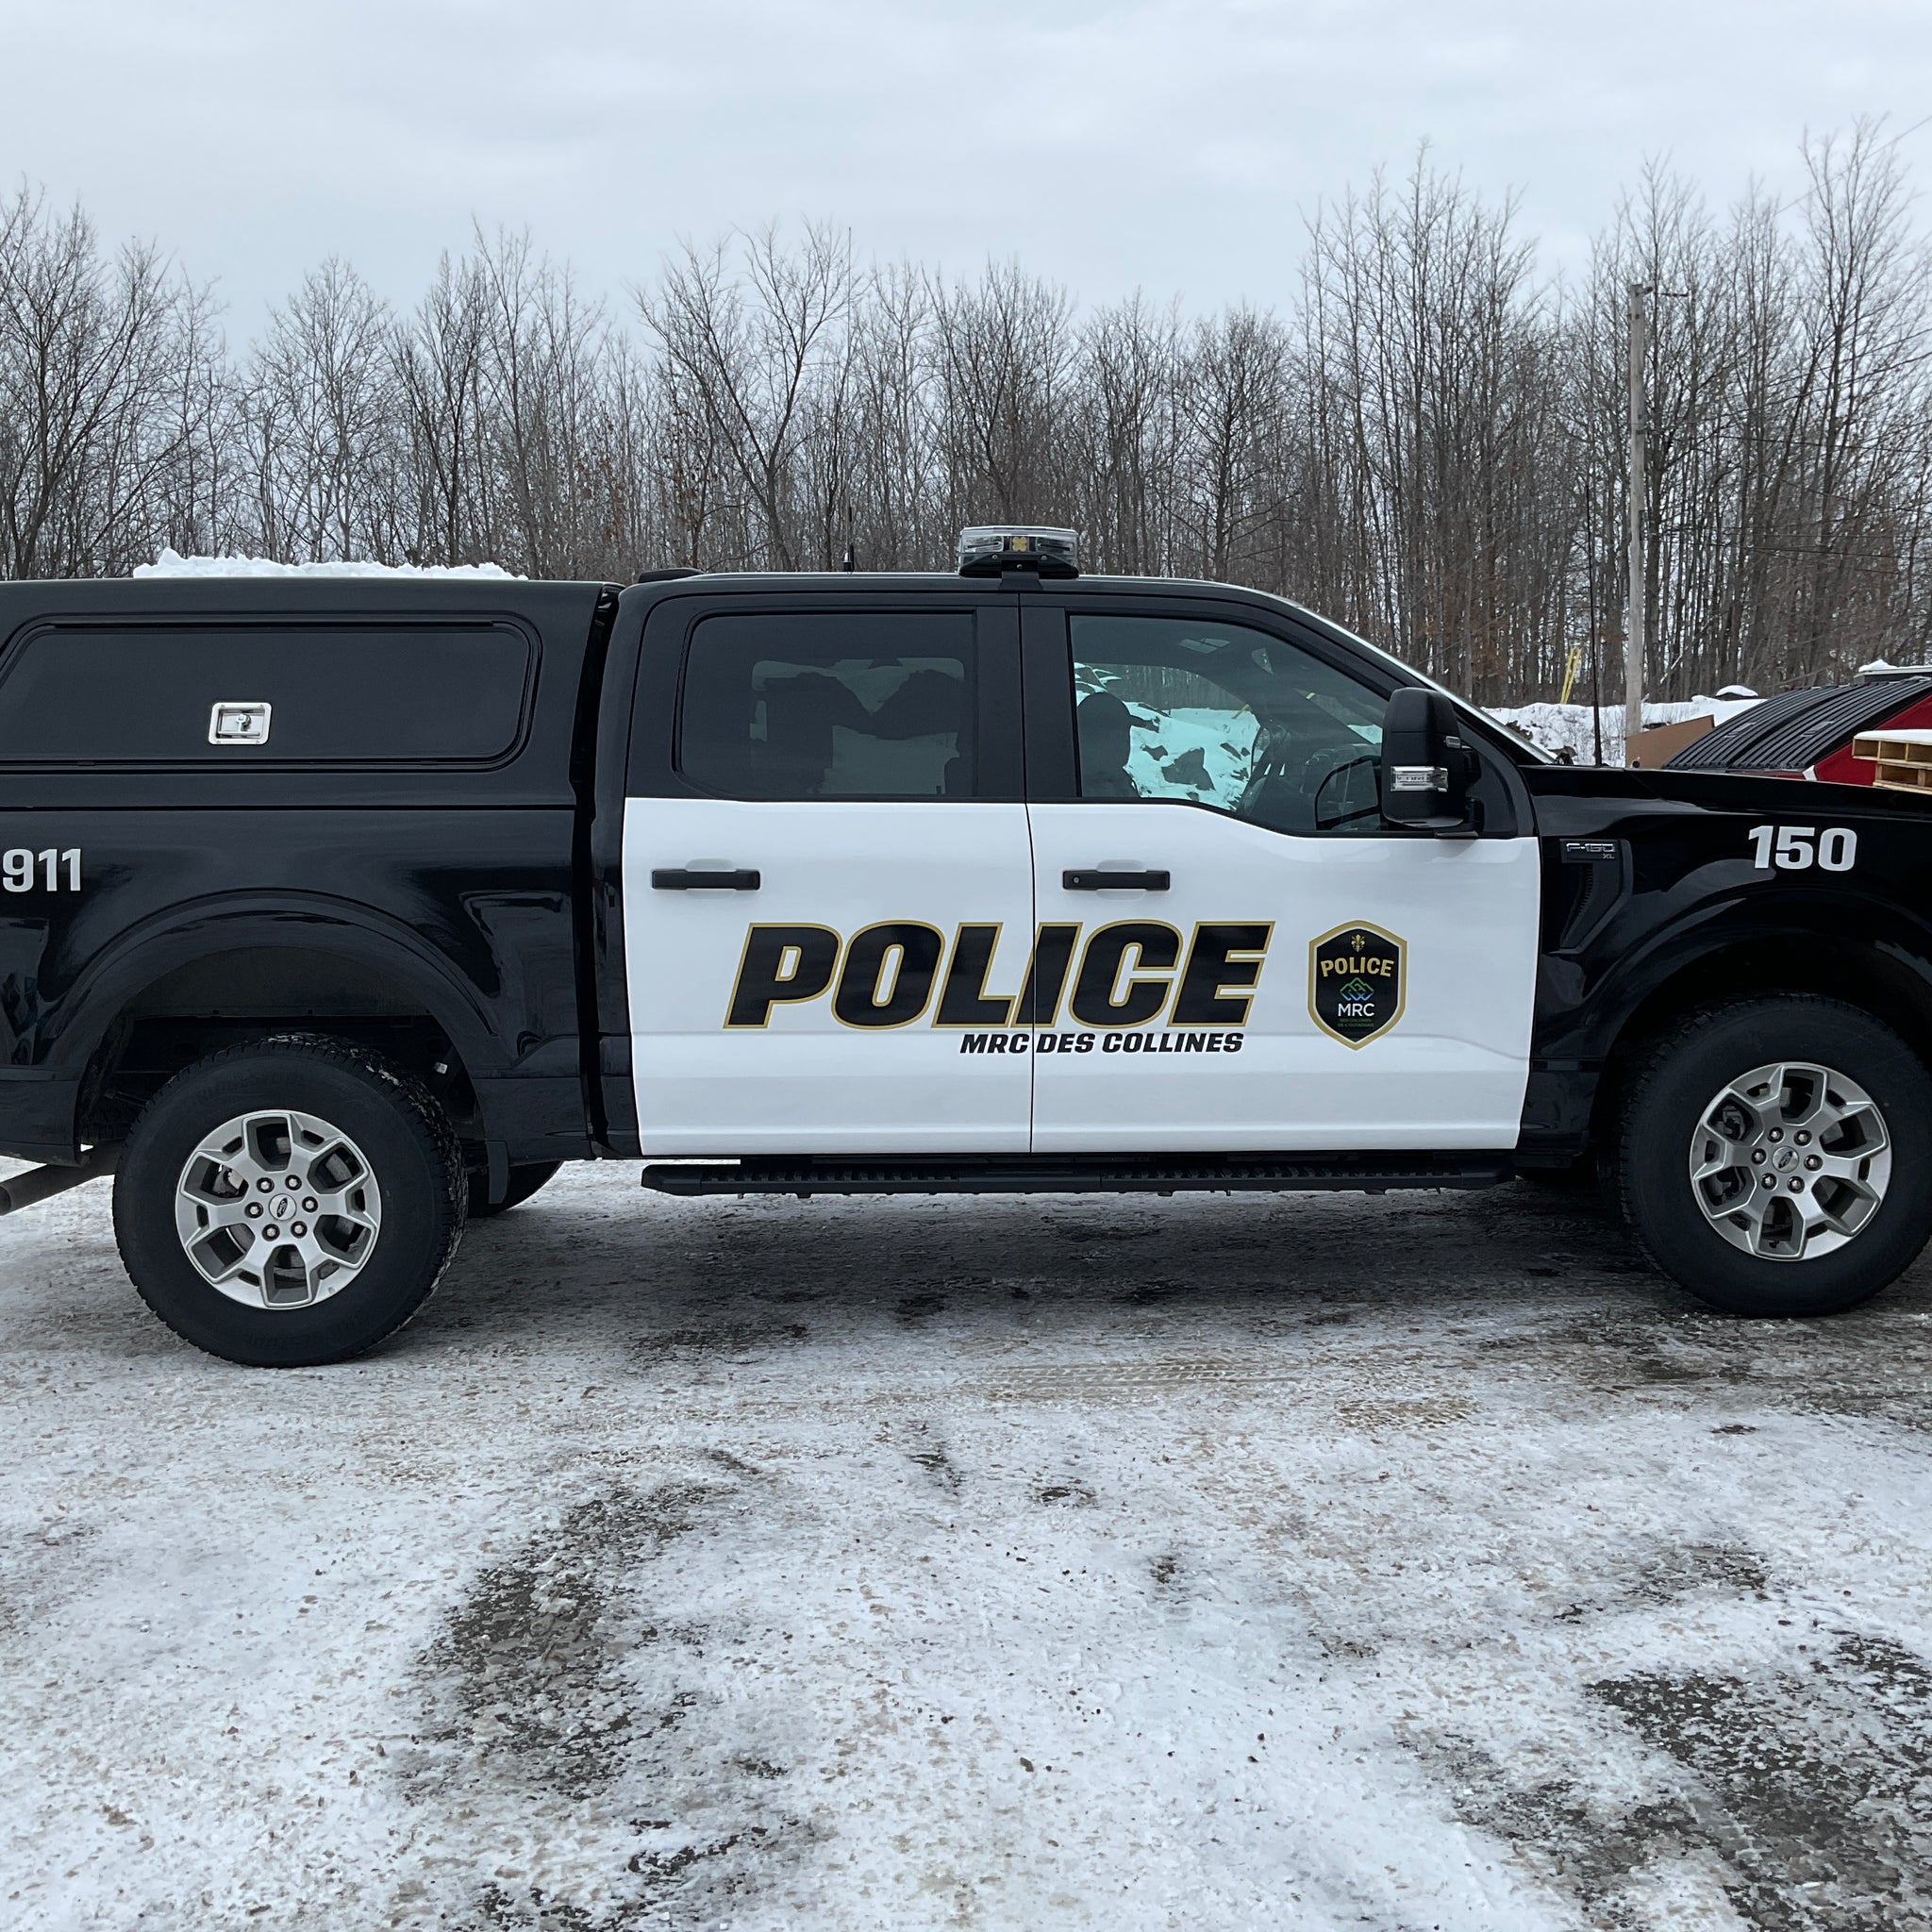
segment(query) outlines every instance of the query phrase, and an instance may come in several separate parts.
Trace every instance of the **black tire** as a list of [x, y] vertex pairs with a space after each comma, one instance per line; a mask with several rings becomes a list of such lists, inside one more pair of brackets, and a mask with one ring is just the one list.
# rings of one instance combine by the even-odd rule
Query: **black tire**
[[562, 1161], [513, 1164], [509, 1170], [508, 1193], [500, 1203], [491, 1205], [488, 1200], [488, 1174], [472, 1171], [470, 1177], [468, 1218], [473, 1220], [492, 1217], [507, 1212], [530, 1199], [560, 1171]]
[[[174, 1076], [142, 1110], [129, 1136], [117, 1173], [114, 1202], [116, 1234], [124, 1264], [147, 1306], [183, 1339], [225, 1360], [260, 1367], [311, 1366], [362, 1354], [407, 1323], [433, 1291], [457, 1250], [467, 1214], [468, 1180], [455, 1130], [435, 1100], [411, 1077], [358, 1047], [324, 1037], [291, 1034], [216, 1053]], [[366, 1160], [380, 1194], [380, 1224], [358, 1274], [338, 1291], [305, 1307], [249, 1307], [212, 1286], [190, 1258], [176, 1226], [175, 1199], [187, 1164], [205, 1137], [242, 1114], [281, 1108], [317, 1116], [350, 1139]]]
[[[1616, 1191], [1623, 1213], [1652, 1260], [1698, 1298], [1720, 1310], [1750, 1317], [1812, 1317], [1842, 1312], [1877, 1295], [1912, 1263], [1932, 1235], [1932, 1076], [1900, 1037], [1853, 1006], [1819, 997], [1790, 995], [1740, 1002], [1697, 1012], [1650, 1046], [1629, 1078], [1619, 1140]], [[1780, 1260], [1747, 1252], [1722, 1235], [1700, 1204], [1690, 1174], [1690, 1143], [1704, 1110], [1727, 1084], [1758, 1067], [1779, 1061], [1819, 1063], [1860, 1086], [1882, 1115], [1890, 1148], [1890, 1174], [1881, 1200], [1847, 1241], [1828, 1253]]]

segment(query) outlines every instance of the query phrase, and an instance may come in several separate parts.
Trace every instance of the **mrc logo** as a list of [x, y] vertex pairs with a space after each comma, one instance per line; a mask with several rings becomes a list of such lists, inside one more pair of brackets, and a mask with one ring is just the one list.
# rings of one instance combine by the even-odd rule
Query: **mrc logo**
[[1309, 943], [1309, 1011], [1319, 1028], [1354, 1049], [1388, 1031], [1400, 1019], [1406, 1004], [1406, 943], [1398, 937], [1366, 922], [1337, 927]]

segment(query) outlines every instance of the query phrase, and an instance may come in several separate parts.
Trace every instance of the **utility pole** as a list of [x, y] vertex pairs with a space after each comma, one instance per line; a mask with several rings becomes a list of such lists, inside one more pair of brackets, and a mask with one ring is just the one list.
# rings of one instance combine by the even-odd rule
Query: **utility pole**
[[1625, 641], [1625, 764], [1630, 763], [1632, 741], [1642, 728], [1646, 639], [1646, 583], [1644, 545], [1647, 416], [1644, 377], [1647, 325], [1645, 300], [1652, 287], [1635, 282], [1628, 285], [1628, 582]]

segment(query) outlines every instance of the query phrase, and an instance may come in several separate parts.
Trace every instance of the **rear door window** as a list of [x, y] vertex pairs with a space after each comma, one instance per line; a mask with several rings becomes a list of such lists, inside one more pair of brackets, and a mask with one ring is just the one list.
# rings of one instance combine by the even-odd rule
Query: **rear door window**
[[973, 616], [963, 613], [895, 615], [884, 613], [721, 615], [702, 620], [692, 633], [684, 669], [676, 752], [679, 772], [691, 785], [715, 795], [746, 800], [863, 799], [907, 801], [971, 798], [981, 794], [980, 694]]
[[[178, 764], [217, 767], [257, 763], [487, 763], [508, 755], [521, 740], [534, 666], [534, 641], [513, 625], [375, 625], [51, 626], [28, 635], [0, 662], [0, 763]], [[266, 724], [266, 738], [213, 740], [218, 710], [231, 720], [237, 708]]]

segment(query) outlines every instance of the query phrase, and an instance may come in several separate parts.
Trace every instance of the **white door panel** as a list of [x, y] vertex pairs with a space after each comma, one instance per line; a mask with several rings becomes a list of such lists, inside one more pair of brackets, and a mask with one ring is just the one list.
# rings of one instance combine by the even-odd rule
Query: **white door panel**
[[[959, 1010], [985, 1013], [1018, 993], [1033, 924], [1029, 832], [1024, 805], [936, 801], [902, 804], [634, 798], [626, 804], [624, 841], [625, 935], [636, 1091], [644, 1153], [658, 1156], [831, 1154], [1011, 1153], [1027, 1148], [1031, 1056], [962, 1051], [962, 1025], [941, 1023], [941, 997], [950, 991]], [[649, 874], [658, 868], [757, 870], [758, 891], [653, 891]], [[792, 946], [758, 927], [816, 928], [833, 937]], [[933, 941], [910, 934], [854, 941], [887, 923], [932, 930]]]
[[[1288, 835], [1189, 804], [1091, 802], [1030, 807], [1041, 925], [1079, 922], [1081, 953], [1108, 924], [1139, 921], [1173, 930], [1174, 942], [1127, 949], [1111, 990], [1125, 1004], [1135, 982], [1172, 989], [1156, 1015], [1135, 1025], [1085, 1024], [1070, 1008], [1078, 963], [1035, 1048], [1034, 1147], [1039, 1152], [1498, 1149], [1516, 1144], [1526, 1082], [1540, 898], [1537, 841]], [[1201, 926], [1268, 928], [1259, 959], [1238, 949], [1218, 988], [1211, 956], [1191, 974], [1191, 1024], [1174, 1024]], [[1170, 873], [1168, 891], [1066, 891], [1062, 873], [1125, 865]], [[1334, 985], [1323, 985], [1310, 948], [1325, 939], [1323, 958], [1340, 970]], [[1101, 978], [1090, 975], [1087, 1006], [1094, 1012]], [[1362, 991], [1354, 1007], [1337, 998], [1344, 987]]]

